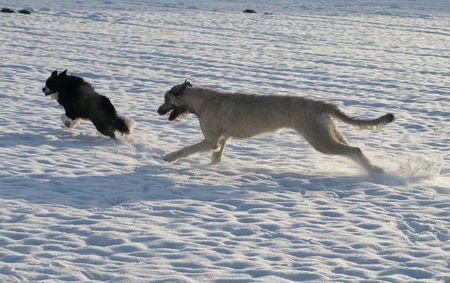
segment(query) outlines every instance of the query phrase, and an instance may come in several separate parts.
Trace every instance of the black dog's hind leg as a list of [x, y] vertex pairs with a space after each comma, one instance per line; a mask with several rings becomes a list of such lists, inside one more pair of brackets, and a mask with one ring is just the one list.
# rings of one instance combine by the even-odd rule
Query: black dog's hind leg
[[113, 139], [116, 139], [113, 125], [112, 125], [104, 120], [97, 119], [92, 121], [97, 130], [104, 135], [105, 135]]

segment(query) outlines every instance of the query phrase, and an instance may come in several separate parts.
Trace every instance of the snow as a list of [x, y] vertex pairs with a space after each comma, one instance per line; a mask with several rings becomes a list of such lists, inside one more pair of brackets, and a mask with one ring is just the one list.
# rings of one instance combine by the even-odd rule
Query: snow
[[[255, 1], [251, 4], [237, 1], [126, 1], [122, 0], [96, 1], [0, 0], [0, 6], [16, 9], [30, 8], [32, 15], [0, 14], [0, 238], [0, 282], [102, 281], [119, 282], [232, 282], [345, 281], [449, 281], [450, 179], [450, 71], [450, 6], [447, 1], [368, 1]], [[196, 118], [189, 114], [179, 122], [171, 123], [156, 113], [165, 91], [189, 78], [194, 85], [249, 93], [309, 96], [338, 104], [349, 115], [366, 118], [393, 112], [397, 119], [380, 131], [359, 131], [344, 125], [339, 125], [352, 144], [360, 146], [375, 164], [386, 168], [386, 175], [377, 178], [367, 176], [347, 159], [317, 153], [292, 131], [284, 130], [275, 134], [248, 140], [232, 140], [225, 150], [222, 165], [209, 166], [210, 154], [199, 154], [168, 165], [161, 155], [198, 141], [202, 138]], [[67, 69], [91, 82], [98, 92], [108, 96], [121, 114], [137, 122], [133, 134], [117, 143], [99, 134], [89, 122], [83, 121], [74, 129], [65, 129], [60, 120], [63, 109], [40, 91], [51, 71]], [[257, 10], [257, 14], [242, 14], [247, 7]]]

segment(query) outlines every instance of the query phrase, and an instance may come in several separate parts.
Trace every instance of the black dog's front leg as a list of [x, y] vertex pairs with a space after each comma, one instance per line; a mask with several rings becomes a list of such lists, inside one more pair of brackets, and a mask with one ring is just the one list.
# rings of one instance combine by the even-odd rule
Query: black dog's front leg
[[79, 123], [80, 119], [81, 118], [79, 118], [67, 111], [66, 112], [66, 113], [61, 114], [61, 120], [66, 127], [69, 128], [73, 128]]

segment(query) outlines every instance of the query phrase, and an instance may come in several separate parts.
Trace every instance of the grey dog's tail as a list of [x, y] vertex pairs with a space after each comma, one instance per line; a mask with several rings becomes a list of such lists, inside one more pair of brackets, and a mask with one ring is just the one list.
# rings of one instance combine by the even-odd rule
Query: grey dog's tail
[[329, 112], [330, 115], [342, 121], [343, 122], [353, 126], [358, 127], [361, 129], [381, 129], [387, 124], [391, 122], [395, 119], [394, 115], [390, 113], [384, 115], [378, 118], [369, 120], [353, 118], [349, 117], [336, 106], [332, 105]]

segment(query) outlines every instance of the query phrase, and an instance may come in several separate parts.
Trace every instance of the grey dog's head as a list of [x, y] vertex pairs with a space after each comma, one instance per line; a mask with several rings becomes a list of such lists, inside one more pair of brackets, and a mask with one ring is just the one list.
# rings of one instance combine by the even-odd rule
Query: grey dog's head
[[159, 115], [164, 115], [170, 111], [171, 111], [169, 117], [169, 121], [175, 120], [179, 116], [185, 113], [189, 112], [188, 108], [186, 107], [183, 95], [184, 90], [188, 87], [192, 87], [191, 83], [187, 79], [184, 83], [177, 85], [173, 86], [170, 90], [166, 92], [164, 97], [165, 99], [164, 103], [159, 107], [157, 111]]

